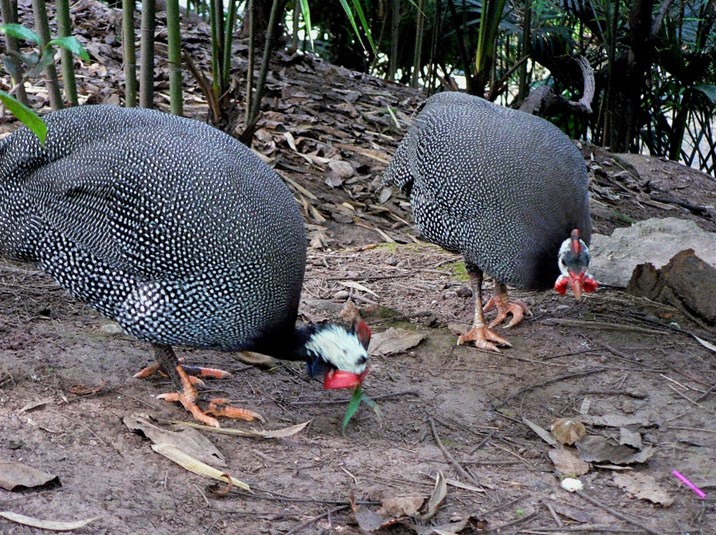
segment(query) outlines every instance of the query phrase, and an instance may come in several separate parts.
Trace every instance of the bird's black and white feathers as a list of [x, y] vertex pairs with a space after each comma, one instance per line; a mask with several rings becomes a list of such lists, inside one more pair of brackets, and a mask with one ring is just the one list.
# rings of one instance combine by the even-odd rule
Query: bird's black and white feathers
[[[83, 106], [47, 114], [48, 136], [43, 146], [28, 129], [21, 129], [0, 143], [0, 254], [34, 262], [69, 292], [111, 318], [136, 337], [157, 344], [233, 350], [251, 349], [285, 358], [321, 359], [331, 366], [331, 357], [314, 344], [311, 352], [299, 347], [317, 336], [316, 329], [294, 329], [305, 268], [306, 246], [304, 223], [295, 200], [281, 179], [253, 152], [233, 138], [205, 124], [155, 111], [103, 106]], [[364, 372], [366, 351], [357, 339], [348, 344], [356, 373]]]
[[545, 289], [551, 286], [559, 274], [557, 257], [560, 246], [574, 228], [580, 229], [583, 240], [588, 243], [591, 229], [588, 205], [586, 166], [577, 148], [557, 127], [538, 117], [499, 106], [477, 97], [448, 91], [430, 97], [415, 116], [413, 123], [385, 173], [384, 181], [397, 186], [410, 198], [416, 224], [425, 238], [451, 251], [463, 254], [467, 263], [493, 276], [500, 282], [526, 289]]

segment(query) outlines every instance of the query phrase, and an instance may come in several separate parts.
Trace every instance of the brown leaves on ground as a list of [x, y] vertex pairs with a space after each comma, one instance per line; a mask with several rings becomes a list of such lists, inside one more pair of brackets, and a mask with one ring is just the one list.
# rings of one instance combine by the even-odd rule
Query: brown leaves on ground
[[652, 476], [638, 472], [628, 473], [630, 474], [615, 472], [613, 476], [614, 483], [630, 494], [637, 498], [650, 501], [668, 508], [675, 499], [667, 493], [656, 481]]

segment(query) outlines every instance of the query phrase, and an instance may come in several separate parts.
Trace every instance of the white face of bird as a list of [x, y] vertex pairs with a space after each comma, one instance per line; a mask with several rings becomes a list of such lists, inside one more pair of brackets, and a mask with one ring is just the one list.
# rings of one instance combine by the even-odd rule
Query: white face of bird
[[561, 275], [557, 280], [554, 287], [556, 291], [562, 294], [566, 292], [568, 286], [571, 287], [576, 299], [581, 299], [582, 292], [589, 293], [595, 291], [598, 285], [594, 278], [587, 272], [590, 260], [588, 247], [579, 237], [579, 233], [578, 229], [574, 229], [571, 234], [570, 238], [566, 239], [561, 245], [558, 256], [558, 263]]
[[367, 365], [368, 357], [367, 348], [371, 333], [365, 321], [359, 320], [350, 330], [341, 325], [331, 324], [321, 325], [310, 337], [305, 347], [315, 358], [313, 368], [325, 367], [324, 382], [324, 389], [348, 388], [360, 385], [367, 373]]

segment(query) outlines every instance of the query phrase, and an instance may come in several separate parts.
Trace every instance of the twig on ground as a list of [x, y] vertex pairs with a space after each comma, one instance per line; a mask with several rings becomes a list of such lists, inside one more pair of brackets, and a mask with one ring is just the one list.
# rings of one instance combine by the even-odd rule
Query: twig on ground
[[665, 335], [670, 334], [666, 331], [651, 329], [624, 324], [620, 324], [597, 321], [590, 321], [569, 319], [551, 318], [547, 318], [541, 322], [547, 325], [562, 325], [574, 327], [580, 327], [598, 329], [604, 329], [659, 335]]
[[[110, 444], [103, 439], [89, 427], [85, 424], [75, 419], [53, 410], [48, 410], [48, 412], [55, 414], [64, 418], [82, 427], [88, 431], [99, 441], [106, 446], [110, 448]], [[121, 451], [114, 445], [114, 449], [121, 455], [123, 455]]]
[[506, 528], [511, 527], [524, 522], [537, 516], [538, 512], [537, 511], [533, 512], [533, 513], [498, 526], [493, 527], [487, 530], [488, 534], [490, 532], [502, 531]]
[[543, 503], [548, 509], [550, 513], [554, 519], [557, 525], [557, 526], [562, 527], [563, 523], [552, 506], [552, 505], [547, 502], [543, 502]]
[[508, 402], [533, 390], [550, 385], [554, 383], [563, 381], [569, 379], [581, 377], [603, 371], [603, 368], [591, 368], [583, 371], [559, 376], [546, 381], [525, 387], [505, 398], [497, 407], [498, 408], [507, 405]]
[[446, 458], [463, 477], [479, 486], [481, 484], [473, 478], [471, 474], [464, 469], [454, 458], [452, 455], [443, 444], [438, 434], [433, 418], [429, 418], [428, 420], [434, 438], [439, 448]]
[[673, 426], [669, 426], [668, 425], [667, 430], [682, 430], [698, 432], [715, 433], [716, 433], [716, 429], [696, 428], [691, 427]]
[[711, 413], [715, 412], [706, 408], [681, 392], [670, 384], [666, 384], [667, 387], [692, 404], [700, 409], [710, 413]]
[[[323, 401], [317, 400], [308, 400], [304, 401], [300, 401], [290, 402], [289, 405], [340, 405], [347, 404], [349, 400], [327, 400]], [[414, 390], [408, 390], [374, 396], [370, 396], [374, 401], [381, 400], [390, 399], [403, 396], [414, 396], [419, 397], [419, 393]]]
[[305, 521], [288, 531], [285, 535], [293, 535], [299, 532], [303, 529], [309, 526], [325, 517], [327, 517], [348, 507], [348, 505], [342, 505], [333, 508], [320, 515], [314, 517], [310, 519]]
[[609, 506], [592, 497], [581, 491], [576, 491], [576, 494], [586, 501], [606, 511], [613, 516], [630, 524], [636, 526], [653, 535], [665, 535], [664, 533], [645, 526], [643, 521], [638, 519], [634, 519], [615, 510]]

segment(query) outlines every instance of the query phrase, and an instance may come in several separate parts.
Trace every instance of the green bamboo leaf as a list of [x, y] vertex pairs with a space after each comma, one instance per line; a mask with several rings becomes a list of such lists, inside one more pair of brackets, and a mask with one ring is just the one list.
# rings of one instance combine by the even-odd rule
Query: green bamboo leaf
[[20, 102], [4, 91], [0, 90], [0, 100], [14, 116], [24, 124], [37, 136], [41, 143], [44, 143], [47, 133], [47, 126], [35, 112]]
[[367, 50], [362, 40], [352, 11], [346, 0], [339, 0], [353, 29], [354, 32], [364, 50], [368, 51]]
[[75, 36], [67, 36], [54, 39], [48, 42], [48, 46], [57, 46], [69, 50], [73, 54], [79, 57], [83, 60], [89, 62], [90, 58], [87, 52]]
[[377, 50], [374, 41], [373, 42], [371, 31], [363, 11], [359, 0], [353, 0], [354, 9], [355, 9], [361, 22], [361, 24], [365, 32], [373, 53], [377, 55]]
[[306, 27], [306, 31], [308, 35], [311, 45], [311, 49], [314, 50], [314, 43], [312, 34], [312, 30], [310, 14], [310, 9], [308, 4], [308, 0], [300, 0], [301, 10], [304, 20]]
[[342, 432], [344, 432], [348, 424], [357, 411], [363, 398], [363, 393], [362, 389], [359, 385], [354, 391], [352, 396], [347, 406], [345, 415], [342, 424]]
[[40, 46], [41, 42], [39, 35], [32, 30], [16, 23], [7, 23], [9, 24], [0, 25], [0, 31], [11, 37], [18, 39], [32, 42]]

